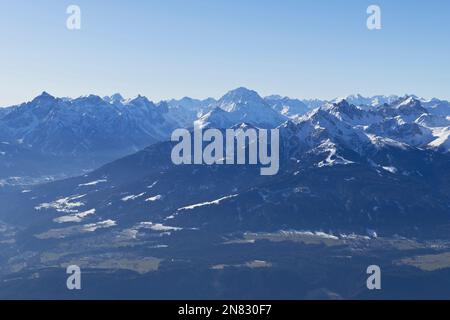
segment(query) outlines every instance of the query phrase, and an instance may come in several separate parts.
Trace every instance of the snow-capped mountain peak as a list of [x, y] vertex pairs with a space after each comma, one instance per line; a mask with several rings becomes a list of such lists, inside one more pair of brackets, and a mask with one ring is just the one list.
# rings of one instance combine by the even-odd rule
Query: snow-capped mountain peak
[[37, 105], [48, 104], [53, 103], [56, 99], [56, 98], [45, 91], [38, 96], [34, 98], [31, 102], [31, 104]]
[[227, 93], [218, 101], [217, 106], [228, 112], [232, 112], [248, 106], [254, 107], [267, 106], [267, 105], [263, 98], [255, 91], [242, 87], [230, 91]]
[[240, 87], [226, 93], [219, 101], [225, 103], [232, 103], [230, 102], [239, 103], [246, 103], [250, 102], [263, 101], [263, 100], [257, 92], [253, 90], [248, 89], [244, 87]]
[[226, 94], [216, 103], [212, 105], [213, 109], [196, 121], [195, 126], [200, 127], [210, 126], [220, 128], [224, 128], [224, 126], [231, 126], [235, 124], [245, 122], [260, 127], [276, 127], [288, 119], [276, 111], [255, 91], [242, 87], [231, 91]]

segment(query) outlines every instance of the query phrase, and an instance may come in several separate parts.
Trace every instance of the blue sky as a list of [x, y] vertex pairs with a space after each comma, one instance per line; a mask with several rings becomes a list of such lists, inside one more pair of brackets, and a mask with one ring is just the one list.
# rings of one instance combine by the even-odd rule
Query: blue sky
[[[446, 0], [372, 0], [130, 0], [126, 1], [114, 0], [0, 0], [0, 105], [5, 106], [28, 100], [45, 90], [55, 95], [75, 97], [90, 93], [104, 95], [119, 92], [128, 97], [142, 94], [156, 100], [189, 96], [201, 98], [210, 96], [218, 97], [230, 89], [240, 86], [244, 86], [257, 90], [261, 95], [278, 94], [303, 98], [332, 98], [358, 92], [365, 95], [414, 93], [428, 98], [433, 96], [450, 99], [450, 1]], [[70, 32], [66, 27], [66, 7], [71, 4], [79, 5], [82, 11], [82, 30]], [[372, 4], [380, 5], [382, 12], [382, 30], [370, 31], [366, 28], [367, 7]]]

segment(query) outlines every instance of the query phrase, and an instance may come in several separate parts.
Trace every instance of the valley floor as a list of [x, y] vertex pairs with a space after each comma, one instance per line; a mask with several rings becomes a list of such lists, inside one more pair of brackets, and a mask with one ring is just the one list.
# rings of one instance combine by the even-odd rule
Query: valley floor
[[[297, 232], [251, 233], [220, 236], [204, 233], [198, 230], [183, 231], [163, 235], [153, 232], [140, 239], [123, 237], [119, 239], [113, 231], [104, 231], [95, 236], [47, 243], [45, 247], [35, 248], [31, 245], [23, 252], [12, 238], [14, 231], [2, 224], [0, 247], [0, 298], [5, 299], [269, 299], [450, 299], [450, 240], [419, 241], [402, 237], [372, 238], [365, 236], [347, 235], [333, 236], [322, 233]], [[82, 291], [69, 291], [66, 287], [66, 269], [67, 265], [79, 265], [82, 271]], [[374, 291], [367, 290], [367, 268], [371, 265], [379, 265], [382, 271], [382, 289]]]

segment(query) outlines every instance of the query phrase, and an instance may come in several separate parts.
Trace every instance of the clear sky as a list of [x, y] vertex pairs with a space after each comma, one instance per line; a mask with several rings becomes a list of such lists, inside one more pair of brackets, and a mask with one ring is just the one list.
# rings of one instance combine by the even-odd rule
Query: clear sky
[[[428, 98], [433, 96], [450, 99], [450, 0], [179, 0], [0, 0], [0, 105], [5, 106], [28, 100], [45, 90], [54, 95], [75, 97], [87, 94], [109, 95], [118, 91], [127, 97], [143, 94], [154, 100], [184, 97], [218, 97], [230, 89], [245, 85], [265, 96], [274, 93], [302, 98], [331, 98], [359, 92], [364, 95], [413, 93]], [[80, 31], [71, 31], [66, 28], [66, 7], [71, 4], [80, 6], [82, 13], [82, 26]], [[372, 4], [380, 5], [382, 15], [382, 30], [370, 31], [366, 28], [367, 7]]]

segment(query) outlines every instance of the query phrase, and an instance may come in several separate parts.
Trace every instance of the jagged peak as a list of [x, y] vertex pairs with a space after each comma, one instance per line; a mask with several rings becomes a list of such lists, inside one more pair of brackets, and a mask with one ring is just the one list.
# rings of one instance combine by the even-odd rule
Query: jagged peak
[[81, 96], [78, 98], [71, 101], [77, 104], [78, 103], [88, 103], [94, 105], [106, 104], [105, 103], [105, 102], [100, 96], [92, 94], [89, 95]]
[[416, 107], [421, 106], [421, 101], [415, 96], [405, 96], [395, 103], [395, 105], [397, 108], [406, 107]]
[[112, 95], [108, 98], [110, 98], [112, 102], [121, 102], [125, 100], [123, 96], [119, 93], [116, 93]]
[[48, 93], [49, 92], [44, 91], [43, 92], [32, 100], [32, 102], [48, 101], [55, 100], [56, 98]]
[[341, 107], [346, 107], [350, 106], [350, 105], [347, 99], [345, 98], [341, 99], [340, 99], [334, 103], [333, 104], [334, 106]]
[[43, 91], [40, 96], [41, 97], [52, 97], [53, 99], [53, 96], [48, 93], [49, 92]]
[[127, 104], [137, 106], [143, 106], [147, 107], [150, 106], [154, 106], [154, 103], [151, 101], [146, 97], [139, 94], [139, 95], [134, 98], [130, 100], [129, 100]]

